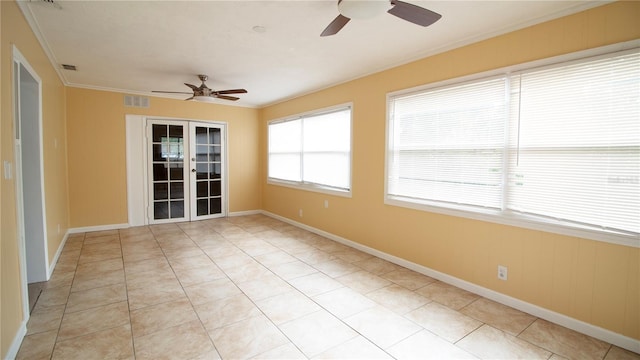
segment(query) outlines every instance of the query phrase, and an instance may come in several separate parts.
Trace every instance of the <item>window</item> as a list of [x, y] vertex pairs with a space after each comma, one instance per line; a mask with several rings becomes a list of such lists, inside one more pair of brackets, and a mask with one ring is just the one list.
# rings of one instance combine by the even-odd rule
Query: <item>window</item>
[[640, 231], [640, 51], [635, 50], [526, 70], [509, 74], [389, 96], [386, 202], [403, 206], [449, 209], [462, 214], [477, 213], [506, 219], [571, 228], [629, 238], [637, 240]]
[[339, 108], [328, 109], [283, 120], [271, 121], [268, 126], [268, 176], [270, 181], [288, 185], [301, 186], [308, 189], [323, 190], [334, 190], [340, 192], [350, 192], [351, 176], [351, 106], [343, 106]]

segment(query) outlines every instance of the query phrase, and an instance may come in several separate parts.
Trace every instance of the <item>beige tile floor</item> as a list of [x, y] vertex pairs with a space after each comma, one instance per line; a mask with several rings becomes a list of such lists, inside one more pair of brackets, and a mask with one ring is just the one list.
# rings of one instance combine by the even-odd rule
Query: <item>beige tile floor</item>
[[640, 359], [639, 355], [537, 318], [268, 217], [255, 215], [188, 223], [160, 225], [73, 235], [68, 240], [51, 279], [39, 298], [28, 325], [28, 330], [17, 359], [301, 359], [310, 358], [391, 359], [523, 358], [528, 359]]

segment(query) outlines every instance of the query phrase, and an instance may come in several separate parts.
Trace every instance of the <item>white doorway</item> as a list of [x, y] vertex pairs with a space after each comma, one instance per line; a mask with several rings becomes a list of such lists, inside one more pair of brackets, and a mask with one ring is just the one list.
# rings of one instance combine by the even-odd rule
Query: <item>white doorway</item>
[[27, 284], [45, 281], [49, 279], [49, 266], [47, 244], [43, 162], [42, 139], [42, 83], [40, 78], [14, 45], [13, 50], [14, 127], [15, 155], [15, 175], [17, 210], [17, 229], [19, 242], [23, 288], [23, 293], [27, 293]]
[[209, 219], [227, 216], [228, 207], [227, 172], [226, 122], [206, 122], [176, 119], [145, 118], [138, 116], [127, 116], [127, 162], [129, 225], [133, 226]]

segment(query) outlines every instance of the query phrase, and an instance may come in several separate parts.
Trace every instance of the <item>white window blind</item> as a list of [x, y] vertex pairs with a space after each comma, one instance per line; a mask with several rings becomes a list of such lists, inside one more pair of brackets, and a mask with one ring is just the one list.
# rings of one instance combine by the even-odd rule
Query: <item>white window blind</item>
[[282, 180], [298, 184], [315, 185], [342, 190], [349, 190], [351, 179], [351, 108], [347, 107], [305, 115], [294, 119], [273, 122], [268, 125], [269, 133], [269, 158], [268, 175], [269, 179]]
[[640, 234], [640, 50], [635, 50], [523, 71], [497, 78], [483, 79], [389, 97], [389, 117], [387, 198], [400, 201], [461, 209], [494, 214], [511, 218], [522, 216], [530, 222], [533, 216], [541, 222], [635, 236]]
[[301, 166], [302, 154], [302, 139], [301, 137], [302, 123], [301, 119], [269, 124], [269, 137], [268, 141], [269, 151], [269, 161], [268, 166], [269, 177], [285, 180], [298, 182], [302, 180]]
[[502, 77], [466, 84], [462, 84], [394, 98], [391, 102], [391, 140], [389, 158], [390, 169], [387, 190], [390, 195], [441, 202], [496, 208], [500, 208], [502, 201], [502, 177], [505, 118], [508, 103], [507, 96], [506, 78]]
[[507, 206], [513, 210], [596, 226], [606, 229], [640, 233], [640, 53], [636, 52], [523, 73], [519, 75], [520, 101], [519, 121], [515, 115], [513, 121], [518, 130], [512, 138], [510, 189]]

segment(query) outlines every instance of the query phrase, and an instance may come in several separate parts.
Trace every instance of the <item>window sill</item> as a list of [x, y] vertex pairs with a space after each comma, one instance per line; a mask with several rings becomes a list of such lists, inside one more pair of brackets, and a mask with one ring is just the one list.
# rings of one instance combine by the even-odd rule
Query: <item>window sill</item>
[[414, 200], [410, 201], [405, 198], [387, 195], [384, 202], [388, 205], [465, 218], [490, 222], [500, 224], [547, 232], [593, 240], [631, 247], [640, 248], [640, 236], [609, 231], [593, 227], [581, 226], [563, 221], [544, 218], [513, 212], [503, 212], [499, 210], [491, 209], [484, 209], [453, 205], [449, 207], [446, 207], [425, 201]]
[[267, 180], [267, 184], [272, 185], [285, 187], [300, 190], [314, 192], [336, 196], [351, 198], [351, 190], [346, 190], [338, 189], [326, 186], [323, 186], [315, 184], [301, 183], [291, 182], [268, 178]]

